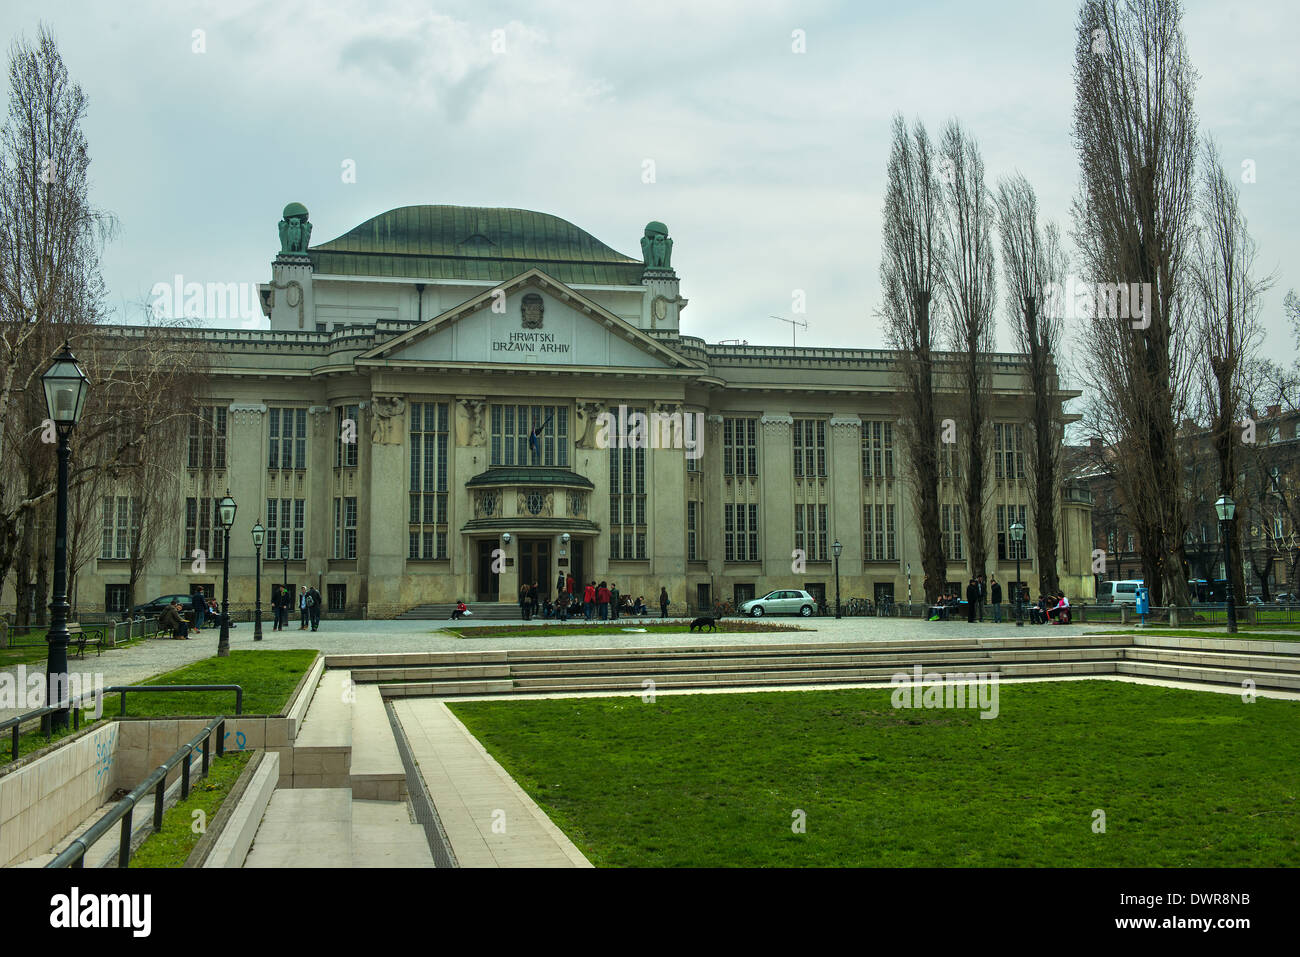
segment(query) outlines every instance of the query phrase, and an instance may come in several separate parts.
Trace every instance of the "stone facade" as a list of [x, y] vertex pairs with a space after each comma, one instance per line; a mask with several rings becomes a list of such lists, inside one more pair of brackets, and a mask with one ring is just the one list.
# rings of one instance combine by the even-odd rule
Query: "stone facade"
[[[219, 561], [195, 573], [193, 551], [204, 544], [204, 510], [228, 488], [240, 506], [231, 538], [230, 579], [234, 606], [251, 605], [254, 581], [250, 528], [258, 519], [272, 530], [261, 600], [286, 573], [278, 545], [288, 543], [288, 582], [317, 585], [332, 612], [385, 618], [426, 602], [516, 600], [521, 579], [532, 576], [549, 592], [561, 570], [572, 570], [654, 604], [665, 586], [675, 606], [762, 595], [772, 588], [809, 588], [835, 600], [835, 571], [829, 543], [841, 540], [840, 595], [922, 600], [920, 555], [898, 418], [894, 355], [886, 351], [711, 344], [681, 333], [682, 300], [675, 271], [645, 268], [561, 220], [523, 211], [416, 207], [390, 212], [303, 256], [279, 256], [261, 293], [270, 330], [208, 330], [198, 334], [211, 355], [207, 430], [190, 442], [214, 442], [224, 453], [183, 457], [187, 510], [136, 592], [135, 601], [221, 581]], [[1072, 595], [1090, 596], [1088, 503], [1065, 496], [1060, 506], [1069, 550], [1062, 550], [1062, 582]], [[1028, 417], [1024, 359], [1015, 355], [994, 355], [993, 417], [1010, 432]], [[608, 418], [622, 408], [692, 427], [666, 436], [669, 447], [612, 449]], [[1014, 562], [997, 561], [997, 509], [1029, 502], [1024, 469], [1010, 460], [989, 501], [990, 572], [1004, 582], [1014, 577]], [[120, 600], [126, 562], [105, 557], [81, 572], [79, 607]], [[950, 562], [948, 580], [964, 582], [974, 573], [963, 559]], [[1033, 547], [1030, 542], [1023, 576], [1034, 588]], [[943, 501], [956, 505], [956, 484], [948, 482]]]

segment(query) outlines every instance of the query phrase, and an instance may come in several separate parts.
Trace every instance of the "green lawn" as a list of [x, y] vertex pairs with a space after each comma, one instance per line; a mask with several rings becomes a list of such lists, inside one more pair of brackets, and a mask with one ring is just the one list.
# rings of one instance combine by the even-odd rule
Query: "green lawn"
[[[597, 866], [1296, 866], [1300, 858], [1300, 702], [1264, 699], [1246, 705], [1238, 695], [1099, 681], [1001, 685], [999, 717], [982, 721], [975, 710], [894, 710], [888, 689], [701, 695], [660, 695], [652, 705], [634, 697], [452, 703], [454, 712]], [[792, 833], [794, 810], [806, 813], [806, 834]], [[1095, 808], [1106, 812], [1106, 833], [1093, 833]]]
[[[691, 619], [671, 621], [641, 622], [630, 620], [623, 624], [591, 622], [558, 623], [550, 625], [525, 625], [477, 626], [463, 629], [443, 628], [438, 632], [466, 639], [529, 636], [606, 635], [625, 635], [639, 631], [662, 634], [690, 634], [689, 627]], [[785, 631], [806, 631], [811, 630], [792, 625], [742, 619], [723, 619], [716, 624], [717, 633], [765, 633]], [[704, 630], [694, 634], [709, 634], [714, 632]]]
[[[259, 650], [255, 651], [233, 651], [227, 658], [211, 657], [137, 683], [142, 685], [161, 684], [239, 684], [243, 690], [243, 714], [281, 714], [288, 705], [291, 694], [318, 654], [315, 650]], [[235, 693], [231, 692], [184, 692], [141, 694], [128, 694], [126, 712], [129, 716], [213, 715], [222, 713], [233, 716], [235, 712]], [[113, 694], [105, 697], [104, 712], [107, 717], [119, 714], [119, 695]]]
[[[162, 829], [149, 835], [131, 858], [129, 866], [135, 868], [153, 868], [182, 867], [203, 833], [194, 830], [194, 811], [201, 810], [207, 827], [212, 825], [222, 804], [252, 755], [253, 751], [230, 751], [222, 758], [213, 760], [207, 777], [193, 784], [188, 798], [164, 812]], [[153, 801], [146, 801], [144, 805], [152, 815]]]

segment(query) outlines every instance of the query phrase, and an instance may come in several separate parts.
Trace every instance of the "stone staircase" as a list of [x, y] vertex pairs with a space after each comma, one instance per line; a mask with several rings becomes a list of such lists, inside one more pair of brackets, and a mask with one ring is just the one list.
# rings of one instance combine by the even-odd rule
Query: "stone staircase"
[[1004, 678], [1109, 676], [1120, 675], [1241, 687], [1248, 678], [1259, 689], [1300, 691], [1300, 643], [1207, 639], [1148, 638], [1143, 636], [1095, 634], [1063, 637], [1033, 636], [997, 639], [938, 639], [927, 641], [696, 646], [449, 652], [387, 655], [328, 655], [328, 668], [349, 668], [357, 686], [376, 685], [385, 698], [505, 694], [643, 691], [653, 685], [655, 690], [879, 683], [920, 665], [925, 674], [995, 673]]
[[[493, 621], [516, 620], [522, 618], [518, 604], [487, 602], [479, 603], [467, 602], [472, 613], [470, 620], [478, 621], [482, 620]], [[449, 620], [456, 603], [432, 603], [418, 605], [396, 616], [397, 620]]]

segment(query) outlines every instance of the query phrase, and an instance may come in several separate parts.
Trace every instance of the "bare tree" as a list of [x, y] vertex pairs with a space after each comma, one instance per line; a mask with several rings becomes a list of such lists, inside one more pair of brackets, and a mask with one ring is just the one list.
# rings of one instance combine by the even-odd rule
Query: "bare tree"
[[[1254, 443], [1254, 422], [1243, 422], [1244, 375], [1255, 359], [1263, 334], [1258, 318], [1262, 295], [1271, 285], [1271, 279], [1252, 276], [1256, 248], [1239, 205], [1238, 190], [1224, 171], [1215, 144], [1207, 138], [1202, 148], [1201, 228], [1197, 233], [1189, 271], [1196, 318], [1197, 374], [1217, 464], [1219, 493], [1237, 500], [1243, 498], [1239, 483], [1239, 451], [1244, 436]], [[1241, 549], [1243, 522], [1232, 522], [1227, 572], [1237, 595], [1246, 595]]]
[[957, 399], [957, 443], [962, 465], [958, 471], [971, 566], [975, 575], [987, 573], [988, 541], [985, 522], [989, 492], [992, 378], [991, 355], [995, 345], [994, 310], [996, 295], [992, 224], [995, 210], [985, 180], [983, 160], [977, 143], [952, 119], [944, 131], [940, 156], [946, 256], [942, 287], [948, 320], [948, 335], [955, 370], [952, 377]]
[[907, 454], [911, 490], [920, 526], [924, 588], [927, 602], [934, 603], [945, 584], [947, 571], [939, 520], [938, 425], [936, 419], [934, 357], [936, 326], [931, 317], [931, 297], [941, 278], [944, 256], [940, 187], [935, 166], [936, 151], [919, 120], [910, 132], [900, 114], [894, 118], [886, 197], [883, 212], [883, 242], [881, 269], [883, 304], [879, 311], [890, 343], [897, 349], [902, 409], [900, 431]]
[[1191, 350], [1170, 348], [1189, 334], [1184, 298], [1184, 261], [1193, 230], [1196, 123], [1193, 108], [1194, 71], [1186, 54], [1178, 0], [1084, 0], [1079, 9], [1075, 68], [1076, 92], [1073, 132], [1080, 156], [1082, 183], [1073, 205], [1074, 237], [1089, 280], [1099, 294], [1091, 297], [1082, 371], [1093, 394], [1090, 428], [1116, 450], [1112, 465], [1141, 548], [1144, 575], [1155, 603], [1186, 603], [1185, 518], [1177, 433], [1188, 384]]
[[1030, 512], [1035, 531], [1036, 555], [1041, 592], [1052, 595], [1059, 589], [1058, 560], [1057, 500], [1062, 477], [1061, 458], [1064, 428], [1054, 357], [1058, 354], [1062, 331], [1062, 317], [1043, 305], [1050, 291], [1062, 288], [1068, 265], [1055, 223], [1040, 224], [1035, 192], [1025, 176], [1018, 174], [999, 182], [997, 204], [1008, 315], [1020, 350], [1029, 357], [1028, 386], [1032, 401], [1028, 429], [1031, 450], [1028, 473], [1033, 486], [1030, 501]]

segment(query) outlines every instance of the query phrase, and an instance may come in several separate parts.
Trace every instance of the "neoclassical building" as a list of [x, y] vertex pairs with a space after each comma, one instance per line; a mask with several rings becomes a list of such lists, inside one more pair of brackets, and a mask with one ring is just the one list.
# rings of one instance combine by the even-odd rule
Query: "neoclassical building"
[[[198, 585], [220, 587], [220, 564], [193, 571], [195, 548], [220, 558], [214, 505], [227, 488], [240, 504], [229, 555], [233, 602], [253, 601], [252, 524], [260, 519], [269, 531], [263, 598], [284, 573], [280, 549], [287, 549], [289, 581], [316, 584], [332, 612], [384, 618], [426, 603], [515, 601], [521, 581], [552, 589], [559, 573], [612, 582], [652, 604], [664, 586], [678, 609], [752, 597], [776, 588], [805, 588], [835, 600], [833, 541], [841, 541], [841, 595], [921, 601], [923, 575], [896, 408], [894, 355], [888, 351], [712, 344], [682, 333], [685, 307], [666, 226], [652, 221], [641, 236], [641, 259], [624, 255], [558, 216], [516, 209], [413, 206], [384, 212], [331, 241], [312, 246], [307, 209], [291, 203], [280, 224], [281, 247], [259, 297], [269, 330], [205, 330], [212, 376], [185, 453], [183, 515], [135, 594], [136, 601]], [[1016, 570], [1006, 527], [1027, 517], [1025, 361], [1018, 355], [996, 355], [993, 380], [995, 466], [989, 512], [991, 572], [1010, 582]], [[1062, 494], [1060, 574], [1071, 594], [1092, 594], [1090, 503], [1086, 495]], [[105, 506], [104, 555], [80, 574], [81, 607], [124, 602], [123, 507]], [[946, 477], [940, 499], [950, 582], [971, 577], [956, 484]], [[639, 412], [664, 426], [649, 443], [635, 440]], [[1022, 564], [1023, 579], [1036, 586], [1032, 541]]]

